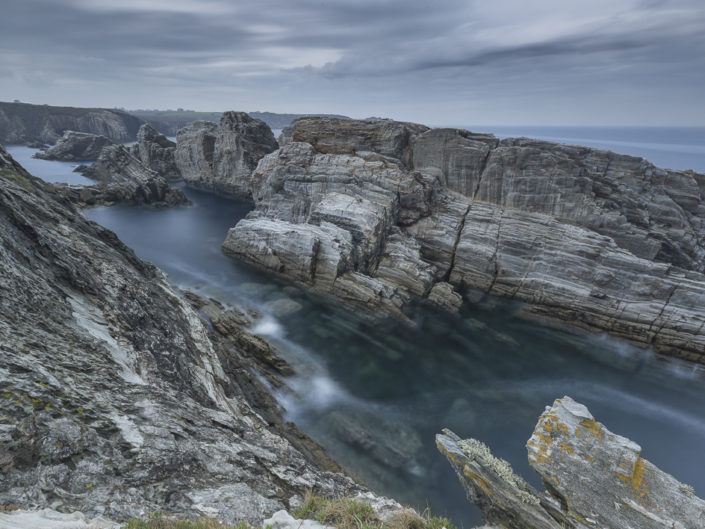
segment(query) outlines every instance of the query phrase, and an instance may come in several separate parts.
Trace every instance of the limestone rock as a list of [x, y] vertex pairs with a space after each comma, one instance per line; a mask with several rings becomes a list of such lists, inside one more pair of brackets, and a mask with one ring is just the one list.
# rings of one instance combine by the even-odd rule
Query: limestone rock
[[270, 527], [273, 529], [336, 529], [333, 527], [322, 524], [313, 520], [303, 519], [297, 519], [284, 510], [279, 510], [263, 522], [263, 527]]
[[151, 169], [164, 178], [180, 178], [180, 173], [176, 165], [175, 158], [175, 152], [176, 144], [163, 135], [158, 132], [149, 124], [144, 124], [140, 128], [137, 134], [137, 143], [131, 147], [131, 154], [142, 162], [147, 167]]
[[66, 131], [56, 144], [43, 152], [37, 152], [33, 157], [49, 160], [76, 161], [92, 161], [96, 160], [105, 146], [114, 145], [113, 141], [104, 136], [86, 133], [71, 131]]
[[137, 158], [133, 157], [123, 145], [112, 145], [103, 149], [97, 161], [91, 166], [82, 170], [85, 176], [98, 180], [99, 184], [95, 186], [56, 186], [62, 195], [82, 206], [89, 205], [118, 203], [147, 204], [158, 206], [170, 206], [186, 204], [189, 202], [183, 192], [170, 186], [166, 180], [140, 162]]
[[[458, 291], [477, 300], [484, 292], [527, 302], [523, 315], [591, 330], [606, 330], [646, 348], [705, 363], [705, 277], [702, 273], [705, 254], [705, 176], [693, 172], [661, 170], [641, 159], [593, 149], [523, 139], [499, 140], [493, 136], [454, 129], [434, 129], [386, 120], [340, 120], [328, 118], [301, 118], [282, 133], [282, 148], [262, 158], [248, 182], [256, 208], [228, 236], [223, 249], [240, 258], [371, 310], [401, 315], [414, 297], [429, 298], [451, 310], [459, 305]], [[314, 245], [325, 246], [318, 229], [335, 226], [338, 240], [349, 240], [343, 252], [338, 241], [328, 255], [333, 261], [322, 269], [315, 268]]]
[[117, 529], [122, 525], [102, 518], [88, 519], [81, 512], [66, 513], [62, 513], [49, 509], [43, 509], [38, 511], [29, 511], [21, 510], [5, 512], [0, 512], [0, 526], [4, 529]]
[[262, 120], [254, 119], [244, 112], [226, 112], [221, 119], [219, 125], [205, 121], [198, 121], [180, 130], [177, 134], [177, 143], [175, 156], [176, 164], [184, 180], [193, 185], [221, 192], [245, 199], [251, 199], [250, 176], [262, 157], [279, 148], [271, 130]]
[[705, 501], [694, 496], [692, 489], [641, 457], [641, 447], [628, 439], [612, 433], [594, 419], [585, 406], [566, 397], [556, 400], [541, 416], [532, 436], [527, 443], [530, 466], [539, 473], [546, 488], [545, 492], [539, 493], [514, 474], [508, 464], [493, 457], [487, 447], [474, 440], [463, 441], [447, 430], [436, 438], [438, 448], [449, 460], [471, 500], [480, 506], [487, 522], [509, 529], [530, 527], [536, 529], [552, 528], [584, 529], [598, 527], [609, 529], [635, 528], [652, 529], [676, 528], [693, 529], [702, 527], [705, 520]]
[[143, 262], [110, 231], [86, 219], [71, 203], [56, 196], [52, 187], [26, 172], [0, 147], [0, 276], [0, 384], [3, 402], [0, 432], [0, 505], [14, 504], [23, 509], [42, 504], [63, 512], [81, 511], [88, 517], [104, 516], [119, 521], [146, 512], [156, 511], [191, 517], [205, 515], [229, 521], [244, 520], [257, 524], [312, 488], [318, 494], [337, 496], [367, 491], [344, 475], [319, 446], [282, 418], [282, 411], [263, 380], [273, 387], [284, 367], [276, 362], [276, 352], [237, 323], [248, 321], [242, 312], [231, 312], [197, 296], [182, 296], [153, 265]]
[[455, 291], [452, 285], [446, 282], [440, 282], [435, 284], [429, 293], [427, 298], [429, 302], [441, 308], [450, 312], [457, 312], [460, 308], [462, 306], [463, 300], [462, 296]]

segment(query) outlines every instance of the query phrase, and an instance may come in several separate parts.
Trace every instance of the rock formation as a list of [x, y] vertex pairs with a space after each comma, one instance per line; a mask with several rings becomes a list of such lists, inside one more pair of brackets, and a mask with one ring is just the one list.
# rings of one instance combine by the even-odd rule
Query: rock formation
[[0, 413], [0, 505], [12, 504], [22, 508], [41, 506], [65, 512], [78, 510], [90, 517], [103, 516], [119, 521], [142, 512], [159, 511], [189, 517], [207, 515], [230, 521], [247, 520], [256, 524], [279, 509], [288, 509], [308, 489], [331, 496], [352, 494], [364, 490], [343, 474], [315, 443], [281, 418], [281, 410], [266, 387], [280, 385], [279, 376], [290, 369], [264, 341], [246, 331], [250, 318], [244, 313], [175, 289], [155, 267], [142, 261], [111, 232], [86, 219], [72, 204], [56, 196], [51, 186], [29, 175], [0, 147], [0, 290], [0, 397], [3, 403]]
[[524, 314], [587, 329], [606, 330], [647, 348], [705, 363], [705, 275], [705, 176], [691, 171], [660, 170], [642, 159], [597, 150], [522, 139], [497, 140], [494, 136], [453, 129], [438, 129], [387, 120], [345, 120], [304, 118], [294, 122], [281, 136], [282, 148], [264, 157], [250, 177], [239, 185], [248, 187], [256, 208], [230, 231], [222, 247], [225, 252], [316, 289], [377, 310], [402, 315], [404, 307], [415, 298], [423, 298], [448, 310], [458, 310], [460, 295], [473, 300], [486, 292], [526, 302]]
[[104, 136], [86, 133], [71, 131], [66, 131], [56, 144], [45, 151], [36, 153], [34, 157], [47, 160], [76, 161], [92, 161], [96, 160], [105, 146], [114, 144], [113, 141]]
[[252, 118], [243, 112], [226, 112], [221, 119], [219, 125], [206, 121], [198, 121], [180, 130], [177, 135], [176, 164], [184, 180], [192, 185], [246, 199], [251, 197], [248, 183], [249, 177], [262, 157], [279, 147], [270, 129], [264, 122]]
[[113, 109], [78, 108], [0, 102], [0, 144], [26, 144], [36, 142], [47, 144], [54, 144], [66, 130], [102, 135], [116, 142], [135, 141], [138, 129], [145, 121], [126, 112]]
[[484, 444], [474, 439], [462, 440], [448, 430], [436, 437], [437, 447], [448, 459], [471, 501], [480, 507], [487, 523], [505, 529], [586, 529], [590, 528], [617, 529], [633, 528], [646, 529], [696, 529], [705, 526], [705, 500], [695, 497], [692, 487], [685, 485], [641, 457], [641, 447], [628, 439], [612, 433], [594, 419], [586, 407], [567, 397], [555, 401], [552, 407], [547, 407], [527, 444], [530, 465], [540, 475], [546, 490], [539, 492], [514, 473], [506, 461], [495, 458]]
[[142, 162], [146, 166], [151, 169], [164, 178], [180, 178], [180, 174], [175, 162], [175, 150], [176, 144], [158, 132], [150, 124], [144, 124], [139, 130], [137, 136], [137, 143], [131, 147], [131, 154]]
[[78, 168], [85, 176], [98, 180], [98, 186], [71, 186], [55, 184], [57, 191], [68, 199], [81, 206], [92, 206], [102, 204], [127, 203], [140, 205], [169, 206], [187, 204], [189, 201], [181, 190], [171, 187], [164, 178], [147, 167], [129, 153], [128, 149], [122, 145], [111, 145], [103, 149], [97, 161], [90, 167], [82, 166]]

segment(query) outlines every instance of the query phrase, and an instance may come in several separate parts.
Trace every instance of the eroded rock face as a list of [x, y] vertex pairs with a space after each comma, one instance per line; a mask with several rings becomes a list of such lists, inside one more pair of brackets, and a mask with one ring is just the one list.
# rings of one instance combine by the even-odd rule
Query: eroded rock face
[[495, 294], [528, 302], [525, 314], [592, 330], [607, 330], [641, 345], [691, 360], [705, 362], [705, 277], [703, 273], [705, 207], [702, 193], [705, 177], [694, 173], [660, 170], [643, 160], [592, 149], [522, 139], [500, 141], [493, 136], [452, 129], [436, 129], [385, 120], [338, 120], [327, 118], [301, 118], [282, 133], [283, 147], [261, 159], [248, 184], [256, 208], [228, 234], [222, 248], [228, 253], [345, 300], [376, 310], [402, 315], [405, 306], [415, 298], [425, 298], [445, 310], [458, 310], [462, 295]]
[[137, 143], [131, 147], [131, 154], [142, 162], [146, 166], [164, 178], [180, 178], [180, 173], [176, 165], [175, 158], [175, 150], [176, 144], [163, 135], [158, 132], [149, 124], [144, 124], [140, 128], [137, 134]]
[[0, 433], [0, 505], [12, 504], [22, 507], [47, 506], [63, 512], [81, 511], [90, 517], [103, 516], [119, 521], [143, 512], [158, 511], [188, 517], [207, 515], [230, 521], [243, 520], [258, 523], [276, 511], [290, 508], [290, 498], [300, 498], [308, 487], [332, 497], [364, 490], [335, 469], [339, 469], [321, 449], [293, 426], [283, 422], [279, 407], [262, 380], [276, 387], [280, 375], [291, 370], [264, 341], [246, 331], [250, 321], [246, 314], [174, 289], [157, 268], [138, 259], [113, 233], [86, 219], [72, 204], [56, 196], [49, 185], [29, 175], [0, 147], [0, 290], [0, 396], [3, 400]]
[[97, 160], [103, 148], [109, 145], [114, 145], [113, 141], [104, 136], [86, 133], [71, 131], [66, 131], [56, 144], [45, 151], [37, 152], [33, 157], [49, 160], [76, 161], [92, 161]]
[[487, 522], [509, 529], [584, 529], [597, 527], [613, 529], [633, 528], [654, 529], [676, 528], [693, 529], [702, 527], [705, 522], [705, 501], [694, 496], [692, 488], [680, 482], [641, 457], [641, 447], [635, 443], [611, 432], [595, 420], [586, 407], [567, 397], [555, 401], [541, 416], [532, 436], [527, 443], [530, 466], [539, 473], [547, 490], [542, 492], [536, 491], [513, 473], [508, 463], [493, 457], [487, 447], [475, 440], [462, 440], [448, 430], [436, 437], [437, 447], [448, 458], [470, 500], [480, 507]]
[[81, 167], [84, 176], [98, 180], [98, 186], [75, 186], [55, 185], [59, 193], [80, 206], [91, 206], [101, 204], [128, 203], [140, 205], [145, 204], [157, 206], [171, 206], [187, 204], [189, 201], [181, 190], [171, 187], [164, 178], [147, 167], [136, 158], [122, 145], [112, 145], [103, 149], [97, 161], [91, 167]]
[[251, 199], [251, 191], [249, 187], [249, 177], [260, 159], [267, 154], [277, 149], [278, 145], [271, 130], [263, 121], [252, 118], [244, 112], [226, 112], [222, 117], [219, 125], [206, 121], [197, 121], [177, 132], [176, 164], [184, 180], [193, 185], [221, 192], [247, 200]]

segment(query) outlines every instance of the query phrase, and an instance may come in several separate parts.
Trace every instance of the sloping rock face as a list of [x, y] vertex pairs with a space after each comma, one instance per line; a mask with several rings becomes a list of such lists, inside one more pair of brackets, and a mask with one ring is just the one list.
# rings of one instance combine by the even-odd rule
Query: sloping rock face
[[478, 293], [496, 294], [528, 303], [525, 314], [588, 329], [609, 331], [637, 344], [694, 361], [705, 362], [705, 277], [702, 273], [704, 262], [705, 176], [694, 173], [660, 170], [643, 160], [604, 151], [520, 139], [500, 141], [493, 136], [452, 129], [434, 129], [386, 120], [343, 120], [303, 118], [282, 133], [282, 148], [262, 159], [248, 181], [256, 208], [229, 233], [222, 247], [226, 253], [287, 276], [296, 281], [373, 309], [402, 315], [404, 307], [415, 298], [423, 298], [447, 310], [457, 310], [459, 294], [476, 300]]
[[47, 507], [64, 512], [79, 510], [90, 517], [105, 516], [118, 521], [143, 512], [158, 511], [188, 517], [203, 515], [257, 523], [278, 510], [291, 508], [290, 498], [302, 496], [307, 488], [332, 496], [353, 494], [363, 489], [341, 473], [316, 444], [281, 419], [281, 411], [264, 384], [280, 385], [279, 375], [289, 370], [264, 341], [246, 331], [249, 320], [245, 314], [173, 289], [158, 269], [142, 261], [111, 232], [86, 219], [72, 204], [54, 195], [51, 186], [29, 175], [0, 147], [0, 305], [0, 488], [0, 505], [12, 504], [24, 508]]
[[52, 145], [58, 141], [65, 131], [69, 130], [105, 136], [115, 142], [125, 142], [135, 140], [138, 129], [146, 121], [120, 110], [65, 107], [0, 102], [0, 143], [9, 144], [24, 144], [36, 142]]
[[99, 184], [95, 186], [56, 186], [57, 190], [64, 196], [81, 206], [89, 206], [101, 204], [126, 203], [141, 205], [146, 204], [157, 206], [173, 206], [190, 203], [183, 192], [170, 186], [164, 178], [144, 165], [136, 158], [131, 155], [127, 148], [122, 145], [112, 145], [103, 149], [97, 161], [91, 167], [80, 167], [81, 171], [85, 176], [98, 180]]
[[448, 430], [436, 437], [437, 448], [448, 458], [470, 500], [480, 507], [487, 522], [506, 529], [584, 529], [598, 527], [608, 529], [638, 528], [643, 529], [663, 529], [667, 528], [696, 529], [705, 525], [705, 501], [695, 496], [691, 487], [680, 482], [641, 457], [641, 447], [628, 439], [612, 433], [594, 419], [586, 407], [567, 397], [555, 401], [541, 416], [532, 436], [527, 443], [530, 464], [540, 475], [547, 491], [538, 492], [513, 473], [508, 463], [493, 457], [487, 447], [475, 439], [463, 440]]
[[113, 141], [104, 136], [86, 133], [71, 131], [66, 131], [56, 144], [45, 151], [37, 152], [34, 157], [47, 160], [76, 161], [92, 161], [96, 160], [105, 146], [114, 144]]
[[131, 147], [131, 154], [142, 162], [146, 166], [151, 169], [164, 178], [180, 178], [180, 173], [176, 165], [175, 158], [175, 152], [176, 144], [163, 135], [158, 132], [149, 124], [144, 124], [139, 130], [137, 136], [137, 143]]
[[197, 121], [177, 132], [176, 164], [182, 176], [189, 184], [249, 200], [251, 196], [248, 183], [249, 177], [262, 157], [279, 148], [271, 130], [262, 120], [254, 119], [244, 112], [226, 112], [221, 119], [219, 125], [206, 121]]

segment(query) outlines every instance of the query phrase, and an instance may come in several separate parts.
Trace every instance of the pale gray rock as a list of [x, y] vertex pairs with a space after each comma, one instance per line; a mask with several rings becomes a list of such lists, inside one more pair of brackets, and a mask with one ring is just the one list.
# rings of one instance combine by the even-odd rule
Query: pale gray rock
[[187, 204], [189, 201], [181, 190], [171, 187], [164, 178], [144, 165], [141, 161], [131, 155], [126, 147], [117, 144], [104, 147], [97, 161], [91, 166], [81, 168], [84, 175], [100, 182], [95, 186], [76, 186], [56, 185], [57, 190], [65, 197], [82, 206], [91, 206], [101, 204], [128, 203], [141, 205], [146, 204], [157, 206], [171, 206]]
[[75, 161], [92, 161], [97, 160], [103, 148], [109, 145], [114, 145], [113, 141], [104, 136], [87, 133], [71, 131], [66, 131], [56, 144], [45, 151], [37, 152], [33, 157], [48, 160]]
[[481, 508], [486, 521], [507, 529], [551, 529], [624, 528], [663, 529], [667, 528], [694, 529], [701, 528], [705, 522], [705, 501], [695, 496], [692, 489], [641, 457], [641, 447], [632, 441], [611, 432], [595, 420], [586, 407], [565, 396], [545, 410], [527, 444], [530, 465], [542, 478], [546, 491], [538, 492], [513, 473], [508, 463], [493, 457], [487, 447], [475, 440], [464, 441], [448, 430], [436, 437], [437, 447], [448, 458], [470, 500]]
[[[223, 248], [239, 258], [370, 309], [400, 315], [415, 297], [432, 297], [433, 303], [451, 310], [458, 305], [458, 293], [476, 301], [489, 293], [527, 302], [523, 315], [597, 331], [607, 330], [646, 348], [705, 363], [704, 261], [705, 251], [705, 176], [693, 172], [660, 170], [642, 159], [592, 149], [524, 139], [499, 140], [493, 136], [452, 129], [434, 129], [386, 120], [348, 120], [301, 118], [284, 131], [280, 149], [262, 158], [248, 181], [256, 208], [228, 235]], [[325, 245], [317, 229], [324, 226], [336, 226], [338, 239], [350, 238], [344, 252], [330, 251], [331, 262], [323, 268], [325, 279], [318, 280], [320, 256], [313, 260], [315, 241]]]
[[180, 173], [176, 165], [175, 158], [175, 152], [176, 144], [162, 134], [158, 132], [149, 124], [144, 124], [140, 128], [137, 134], [137, 142], [131, 148], [131, 154], [142, 162], [147, 167], [154, 171], [159, 175], [165, 178], [170, 179], [180, 178]]
[[451, 284], [446, 282], [440, 282], [435, 284], [428, 294], [427, 300], [434, 305], [450, 312], [457, 312], [460, 308], [462, 306], [463, 300], [462, 296], [456, 292]]
[[2, 402], [0, 432], [0, 505], [13, 504], [21, 508], [48, 507], [61, 512], [82, 511], [88, 518], [102, 516], [119, 521], [147, 512], [158, 511], [183, 517], [212, 516], [230, 522], [244, 520], [259, 524], [277, 510], [290, 508], [290, 498], [301, 498], [309, 488], [328, 496], [347, 495], [366, 490], [344, 475], [319, 446], [282, 418], [282, 411], [267, 387], [281, 387], [280, 374], [292, 372], [266, 343], [246, 330], [249, 320], [244, 311], [230, 311], [215, 303], [176, 291], [157, 268], [142, 261], [110, 231], [87, 219], [70, 203], [56, 196], [52, 187], [26, 172], [0, 147], [0, 270], [0, 382]]
[[301, 519], [297, 519], [284, 510], [276, 511], [269, 519], [264, 520], [263, 525], [265, 527], [270, 527], [273, 529], [335, 529], [334, 527], [325, 525], [315, 521], [316, 520]]
[[31, 511], [21, 510], [4, 512], [0, 511], [0, 526], [4, 529], [118, 529], [122, 524], [102, 518], [89, 519], [82, 512], [63, 513], [55, 511], [51, 509], [43, 509], [36, 511]]
[[221, 119], [219, 125], [205, 121], [198, 121], [178, 131], [175, 160], [182, 177], [191, 185], [225, 193], [243, 199], [251, 200], [250, 175], [262, 157], [279, 148], [270, 128], [263, 121], [252, 118], [244, 112], [226, 112]]

